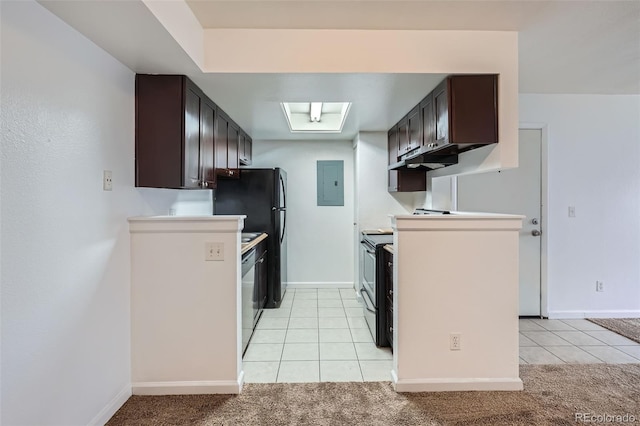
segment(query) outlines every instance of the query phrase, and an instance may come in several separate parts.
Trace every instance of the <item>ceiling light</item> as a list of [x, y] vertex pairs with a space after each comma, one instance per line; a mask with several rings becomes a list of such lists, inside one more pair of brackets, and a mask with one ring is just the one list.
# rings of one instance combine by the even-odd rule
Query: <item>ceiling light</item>
[[310, 102], [282, 102], [281, 105], [288, 125], [292, 133], [341, 133], [344, 124], [351, 105], [349, 102]]
[[310, 105], [310, 121], [313, 122], [320, 122], [321, 118], [322, 110], [322, 102], [311, 102]]

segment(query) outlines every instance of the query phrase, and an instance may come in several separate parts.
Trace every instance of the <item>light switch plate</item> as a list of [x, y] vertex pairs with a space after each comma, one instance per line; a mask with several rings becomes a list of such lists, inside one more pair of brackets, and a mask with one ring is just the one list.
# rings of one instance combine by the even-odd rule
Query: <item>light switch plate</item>
[[217, 242], [205, 242], [205, 261], [224, 261], [224, 244]]

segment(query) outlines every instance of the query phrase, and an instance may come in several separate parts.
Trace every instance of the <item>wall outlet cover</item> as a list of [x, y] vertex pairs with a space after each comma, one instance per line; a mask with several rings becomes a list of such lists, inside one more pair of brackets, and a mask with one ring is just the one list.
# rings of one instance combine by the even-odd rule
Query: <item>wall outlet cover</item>
[[104, 170], [103, 173], [103, 190], [106, 191], [112, 191], [113, 187], [112, 175], [112, 171], [108, 170]]
[[461, 350], [461, 333], [451, 333], [450, 336], [450, 350]]

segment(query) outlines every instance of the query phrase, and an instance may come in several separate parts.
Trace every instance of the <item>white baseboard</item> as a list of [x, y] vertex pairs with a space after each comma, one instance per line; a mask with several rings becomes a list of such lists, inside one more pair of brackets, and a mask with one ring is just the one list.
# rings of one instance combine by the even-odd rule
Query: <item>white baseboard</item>
[[355, 289], [354, 282], [288, 282], [287, 285], [288, 288], [297, 289], [344, 289], [351, 288]]
[[132, 391], [134, 395], [180, 395], [203, 394], [240, 394], [243, 382], [243, 372], [236, 381], [184, 381], [162, 382], [140, 382], [132, 383]]
[[519, 378], [452, 378], [422, 379], [398, 379], [395, 371], [392, 371], [393, 384], [396, 392], [433, 392], [456, 391], [519, 391], [523, 390], [523, 381]]
[[549, 311], [548, 316], [549, 319], [572, 319], [595, 318], [640, 318], [640, 310], [616, 310], [604, 311], [595, 310], [591, 311]]
[[132, 395], [131, 385], [127, 384], [88, 424], [90, 426], [102, 426], [106, 424], [109, 420], [118, 410]]

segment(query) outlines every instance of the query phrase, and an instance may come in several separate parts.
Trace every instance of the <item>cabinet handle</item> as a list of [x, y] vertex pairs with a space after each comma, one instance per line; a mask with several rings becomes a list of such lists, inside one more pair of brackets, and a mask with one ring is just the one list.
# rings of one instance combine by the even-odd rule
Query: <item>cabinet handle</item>
[[387, 266], [391, 268], [392, 266], [393, 268], [393, 263], [392, 262], [388, 262]]
[[393, 290], [389, 290], [389, 295], [392, 296], [393, 294]]
[[393, 327], [391, 327], [393, 326], [389, 327], [389, 331], [392, 332], [393, 332]]

